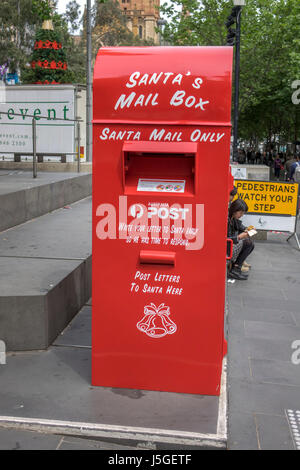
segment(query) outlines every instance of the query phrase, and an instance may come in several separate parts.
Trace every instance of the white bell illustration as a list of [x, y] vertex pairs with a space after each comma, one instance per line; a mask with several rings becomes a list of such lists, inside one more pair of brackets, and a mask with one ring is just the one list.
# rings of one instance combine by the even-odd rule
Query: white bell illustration
[[177, 327], [175, 323], [169, 318], [170, 312], [170, 308], [164, 304], [160, 304], [158, 308], [154, 303], [152, 303], [144, 307], [144, 316], [142, 320], [137, 323], [137, 328], [142, 332], [153, 338], [160, 338], [168, 334], [172, 334], [177, 331]]

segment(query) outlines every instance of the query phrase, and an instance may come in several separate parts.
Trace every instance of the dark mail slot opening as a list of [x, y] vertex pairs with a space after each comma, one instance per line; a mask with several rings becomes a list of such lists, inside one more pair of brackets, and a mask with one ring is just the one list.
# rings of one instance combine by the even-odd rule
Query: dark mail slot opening
[[150, 143], [150, 147], [143, 150], [139, 148], [133, 149], [130, 145], [130, 148], [125, 148], [123, 152], [124, 186], [125, 194], [139, 194], [147, 192], [188, 195], [195, 194], [195, 170], [196, 152], [191, 152], [188, 147], [185, 152], [178, 150], [184, 150], [184, 146], [178, 147], [178, 144], [173, 147], [171, 143], [167, 146], [160, 144], [153, 152], [153, 143]]

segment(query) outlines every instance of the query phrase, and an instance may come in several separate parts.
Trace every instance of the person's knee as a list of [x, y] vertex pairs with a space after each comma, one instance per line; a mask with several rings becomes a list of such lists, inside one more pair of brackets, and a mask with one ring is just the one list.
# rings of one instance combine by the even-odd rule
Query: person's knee
[[250, 250], [251, 248], [251, 252], [253, 250], [255, 245], [253, 240], [249, 238], [247, 239], [245, 239], [244, 242], [244, 246], [248, 248]]
[[249, 246], [253, 246], [254, 248], [255, 245], [253, 240], [251, 239], [247, 239], [247, 242]]

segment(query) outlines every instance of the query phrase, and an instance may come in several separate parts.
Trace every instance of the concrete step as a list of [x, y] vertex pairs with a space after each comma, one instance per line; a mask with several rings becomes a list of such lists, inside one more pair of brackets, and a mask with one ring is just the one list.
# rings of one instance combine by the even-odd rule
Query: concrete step
[[87, 198], [61, 209], [0, 233], [0, 270], [1, 274], [0, 293], [0, 339], [5, 342], [7, 351], [19, 351], [39, 349], [46, 349], [66, 326], [89, 298], [91, 293], [91, 198]]
[[37, 178], [33, 178], [32, 172], [23, 170], [0, 170], [0, 232], [7, 229], [23, 223], [29, 220], [43, 215], [47, 213], [87, 197], [91, 195], [92, 187], [92, 177], [91, 173], [86, 173], [82, 174], [74, 173], [42, 172], [38, 174]]

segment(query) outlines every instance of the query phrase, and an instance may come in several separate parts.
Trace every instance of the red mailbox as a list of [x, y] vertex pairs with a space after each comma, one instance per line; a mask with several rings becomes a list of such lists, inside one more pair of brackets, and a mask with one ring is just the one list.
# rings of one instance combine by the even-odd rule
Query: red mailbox
[[126, 47], [99, 49], [94, 72], [93, 161], [93, 260], [92, 385], [213, 395], [219, 395], [222, 362], [226, 347], [224, 339], [224, 313], [227, 217], [229, 186], [229, 156], [230, 152], [232, 51], [230, 47]]

